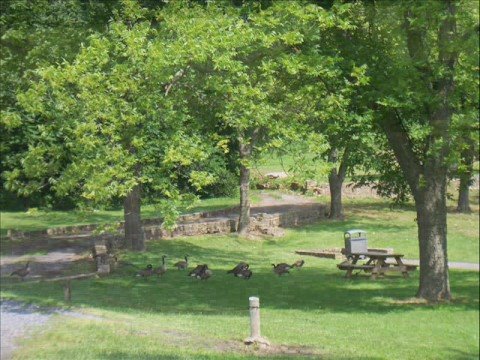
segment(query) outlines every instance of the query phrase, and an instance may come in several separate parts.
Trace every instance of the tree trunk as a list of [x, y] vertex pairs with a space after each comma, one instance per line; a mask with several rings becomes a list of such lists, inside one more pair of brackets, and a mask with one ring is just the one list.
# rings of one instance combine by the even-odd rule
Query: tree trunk
[[238, 228], [237, 230], [238, 234], [243, 235], [247, 234], [250, 222], [250, 201], [249, 196], [250, 174], [250, 170], [247, 166], [246, 162], [250, 159], [251, 151], [251, 144], [243, 144], [243, 138], [240, 138], [240, 158], [241, 162], [240, 167], [240, 210]]
[[[420, 263], [420, 281], [417, 296], [433, 302], [451, 299], [449, 282], [447, 249], [447, 217], [446, 199], [447, 167], [445, 159], [445, 149], [440, 150], [420, 163], [416, 158], [412, 150], [411, 144], [399, 118], [395, 116], [387, 116], [382, 124], [390, 144], [405, 175], [414, 196], [417, 215]], [[436, 120], [448, 116], [447, 112], [439, 111], [434, 114]]]
[[245, 166], [241, 164], [240, 171], [240, 213], [238, 227], [238, 233], [241, 235], [245, 235], [248, 231], [250, 220], [250, 207], [249, 192], [250, 170]]
[[470, 213], [471, 209], [469, 203], [469, 186], [470, 186], [473, 174], [473, 168], [474, 156], [475, 152], [474, 145], [470, 139], [466, 139], [465, 141], [468, 147], [461, 153], [462, 163], [463, 169], [459, 171], [460, 184], [459, 185], [459, 193], [457, 207], [457, 211], [463, 213]]
[[124, 227], [125, 231], [125, 245], [130, 249], [136, 251], [144, 251], [145, 247], [144, 234], [141, 221], [141, 185], [136, 185], [127, 196], [124, 201], [124, 219], [125, 223]]
[[470, 213], [471, 209], [469, 203], [469, 189], [470, 177], [465, 174], [461, 174], [460, 176], [459, 193], [457, 207], [457, 211], [461, 213]]
[[[346, 149], [344, 153], [342, 161], [337, 172], [337, 165], [335, 165], [330, 172], [328, 179], [329, 183], [330, 195], [330, 210], [329, 219], [343, 219], [344, 217], [342, 199], [342, 187], [346, 174], [347, 166], [346, 166], [348, 154], [348, 149]], [[338, 153], [337, 149], [333, 148], [330, 152], [328, 161], [332, 163], [337, 163], [338, 159]]]
[[[420, 281], [417, 296], [433, 302], [451, 299], [449, 282], [447, 249], [447, 216], [446, 199], [447, 169], [444, 153], [445, 149], [441, 150], [424, 160], [424, 163], [419, 162], [412, 150], [411, 144], [398, 116], [392, 115], [384, 118], [382, 125], [391, 146], [410, 186], [414, 198], [417, 215], [420, 264]], [[435, 114], [437, 119], [449, 115], [445, 112], [440, 111]]]
[[330, 173], [329, 177], [330, 199], [330, 208], [329, 219], [343, 219], [344, 217], [343, 211], [342, 196], [342, 187], [343, 181], [336, 175]]
[[420, 261], [420, 282], [417, 297], [423, 298], [429, 301], [436, 302], [451, 299], [449, 280], [447, 248], [447, 218], [446, 195], [446, 169], [437, 169], [438, 173], [429, 167], [434, 172], [425, 177], [425, 185], [418, 190], [415, 196], [415, 202], [417, 215]]

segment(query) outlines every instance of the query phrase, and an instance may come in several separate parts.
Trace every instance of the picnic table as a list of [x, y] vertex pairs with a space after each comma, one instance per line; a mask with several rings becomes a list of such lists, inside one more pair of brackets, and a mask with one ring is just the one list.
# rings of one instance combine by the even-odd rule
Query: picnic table
[[[366, 252], [353, 253], [348, 255], [347, 260], [337, 265], [340, 270], [346, 270], [346, 278], [351, 278], [353, 271], [358, 270], [367, 272], [371, 272], [371, 278], [375, 279], [379, 276], [383, 276], [388, 272], [401, 272], [404, 278], [409, 278], [409, 271], [415, 270], [417, 266], [405, 265], [402, 261], [403, 254], [388, 253], [373, 251], [368, 251]], [[387, 263], [387, 259], [394, 259], [395, 263]], [[362, 264], [357, 262], [360, 260], [366, 260], [366, 262]]]

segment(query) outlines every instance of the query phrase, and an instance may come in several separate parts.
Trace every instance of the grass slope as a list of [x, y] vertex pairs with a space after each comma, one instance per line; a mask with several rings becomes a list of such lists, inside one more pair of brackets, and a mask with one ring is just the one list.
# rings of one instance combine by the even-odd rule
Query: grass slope
[[[369, 247], [390, 247], [403, 254], [410, 259], [418, 259], [418, 239], [415, 208], [411, 205], [391, 209], [389, 201], [378, 199], [345, 199], [346, 221], [328, 221], [305, 227], [291, 233], [295, 240], [297, 249], [309, 247], [319, 248], [343, 246], [342, 234], [346, 229], [362, 229], [367, 231]], [[12, 212], [2, 213], [1, 218], [2, 232], [6, 233], [6, 229], [11, 228], [27, 231], [43, 229], [56, 226], [95, 223], [109, 223], [122, 220], [122, 211], [78, 212], [49, 212], [39, 211], [31, 214]], [[478, 203], [471, 214], [457, 214], [451, 206], [448, 216], [448, 243], [449, 261], [466, 262], [479, 262], [479, 244], [478, 240], [479, 224]], [[204, 200], [188, 212], [215, 210], [236, 205], [238, 199], [230, 198], [221, 198]], [[153, 206], [145, 206], [142, 210], [142, 218], [159, 217], [158, 213]], [[13, 245], [6, 238], [2, 236], [2, 254], [7, 254], [9, 248]], [[258, 202], [258, 192], [253, 191], [253, 203]], [[319, 196], [318, 201], [328, 204], [328, 198]]]

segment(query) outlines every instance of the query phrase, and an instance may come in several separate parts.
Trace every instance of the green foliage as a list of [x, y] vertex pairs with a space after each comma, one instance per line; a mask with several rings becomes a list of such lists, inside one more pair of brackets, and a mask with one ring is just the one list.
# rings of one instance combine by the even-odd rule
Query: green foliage
[[[2, 173], [2, 199], [11, 198], [11, 191], [20, 190], [22, 197], [35, 190], [39, 191], [37, 195], [28, 197], [26, 201], [44, 205], [50, 205], [71, 200], [59, 198], [51, 191], [47, 179], [43, 179], [28, 189], [23, 188], [28, 179], [21, 174], [15, 177], [18, 184], [11, 179], [12, 174], [5, 174], [21, 167], [23, 154], [36, 136], [41, 131], [35, 122], [21, 116], [22, 111], [17, 102], [16, 93], [27, 90], [31, 81], [36, 78], [36, 68], [73, 59], [81, 44], [89, 34], [96, 30], [102, 30], [110, 16], [112, 7], [116, 5], [115, 1], [106, 3], [98, 2], [86, 2], [77, 0], [57, 1], [46, 1], [4, 0], [0, 5], [1, 60], [0, 79], [2, 86], [0, 90], [0, 106], [2, 110], [0, 124], [1, 160], [0, 173]], [[39, 108], [40, 104], [33, 102], [31, 106]]]

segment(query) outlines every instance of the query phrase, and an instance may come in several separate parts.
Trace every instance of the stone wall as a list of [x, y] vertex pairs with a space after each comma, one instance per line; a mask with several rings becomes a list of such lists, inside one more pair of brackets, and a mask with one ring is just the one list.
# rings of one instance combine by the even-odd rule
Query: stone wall
[[[319, 204], [312, 204], [289, 208], [286, 212], [281, 212], [265, 213], [267, 212], [254, 213], [251, 217], [251, 222], [248, 231], [255, 234], [274, 235], [278, 234], [277, 228], [285, 228], [294, 227], [317, 222], [326, 218], [326, 206]], [[213, 234], [227, 234], [235, 232], [238, 224], [238, 216], [230, 214], [229, 216], [206, 219], [194, 222], [179, 223], [177, 227], [172, 231], [168, 231], [164, 229], [159, 225], [148, 226], [144, 228], [146, 239], [156, 239], [171, 238], [181, 236], [189, 236]]]
[[28, 232], [16, 230], [9, 229], [7, 232], [7, 236], [13, 240], [18, 239], [48, 238], [54, 236], [71, 235], [86, 234], [90, 233], [96, 229], [99, 225], [93, 224], [70, 226], [50, 228], [45, 230], [33, 231]]
[[319, 204], [313, 204], [311, 205], [302, 205], [301, 207], [295, 208], [285, 212], [271, 213], [262, 213], [254, 214], [251, 219], [251, 223], [249, 228], [250, 232], [271, 235], [276, 235], [276, 228], [287, 228], [300, 226], [317, 222], [326, 218], [326, 206]]
[[[147, 219], [143, 221], [146, 239], [161, 239], [182, 236], [190, 236], [214, 234], [227, 234], [235, 232], [238, 224], [238, 207], [223, 210], [183, 215], [179, 219], [177, 227], [171, 231], [162, 228], [162, 219]], [[277, 235], [277, 228], [285, 228], [299, 226], [320, 221], [326, 217], [326, 206], [319, 204], [307, 204], [303, 205], [281, 207], [275, 206], [271, 207], [253, 208], [249, 230], [254, 234]], [[47, 238], [78, 235], [85, 235], [95, 238], [107, 238], [112, 237], [116, 239], [123, 236], [123, 223], [119, 223], [118, 234], [114, 235], [95, 235], [91, 233], [100, 226], [95, 224], [52, 228], [41, 231], [27, 232], [8, 230], [8, 236], [12, 239], [30, 239]]]
[[227, 234], [235, 231], [236, 227], [236, 220], [227, 218], [218, 218], [214, 219], [211, 219], [207, 221], [203, 220], [203, 221], [183, 223], [179, 223], [175, 229], [171, 231], [165, 229], [160, 225], [144, 227], [144, 230], [146, 239], [158, 239], [171, 238], [181, 236], [189, 236], [213, 234]]

